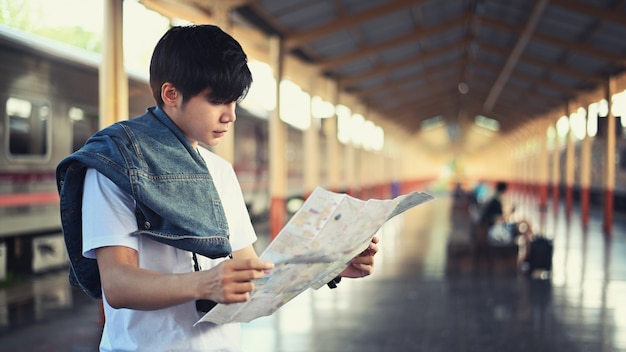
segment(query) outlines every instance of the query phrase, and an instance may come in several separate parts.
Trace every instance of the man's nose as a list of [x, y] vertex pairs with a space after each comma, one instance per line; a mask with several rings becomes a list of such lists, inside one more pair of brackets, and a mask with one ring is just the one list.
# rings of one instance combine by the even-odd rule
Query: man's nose
[[223, 114], [222, 122], [226, 123], [229, 122], [235, 122], [236, 118], [236, 111], [235, 113], [236, 107], [236, 102], [230, 102], [232, 103], [225, 104], [225, 111]]

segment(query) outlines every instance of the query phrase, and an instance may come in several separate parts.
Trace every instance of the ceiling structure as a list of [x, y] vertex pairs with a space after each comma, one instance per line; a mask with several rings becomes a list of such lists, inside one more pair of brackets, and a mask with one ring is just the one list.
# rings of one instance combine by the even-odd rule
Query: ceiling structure
[[[243, 22], [267, 34], [279, 36], [289, 54], [318, 67], [324, 75], [337, 81], [340, 90], [358, 97], [363, 105], [409, 132], [419, 132], [432, 119], [444, 121], [449, 141], [462, 140], [479, 114], [498, 121], [501, 132], [507, 133], [515, 130], [530, 120], [567, 104], [569, 100], [606, 82], [608, 77], [623, 71], [626, 64], [626, 0], [313, 0], [182, 0], [174, 2], [190, 11], [198, 11], [210, 17], [226, 12], [231, 20]], [[142, 0], [147, 7], [172, 8], [173, 0]]]

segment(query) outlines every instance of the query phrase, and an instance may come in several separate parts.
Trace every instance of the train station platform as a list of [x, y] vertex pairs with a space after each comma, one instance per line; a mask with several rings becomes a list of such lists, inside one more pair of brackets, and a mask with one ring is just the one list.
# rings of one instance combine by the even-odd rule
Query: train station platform
[[[626, 351], [626, 307], [622, 302], [626, 292], [626, 220], [617, 217], [612, 235], [606, 238], [602, 231], [601, 216], [592, 212], [588, 228], [582, 228], [576, 208], [569, 219], [562, 211], [547, 216], [546, 235], [554, 240], [553, 275], [543, 279], [533, 278], [518, 272], [495, 271], [463, 264], [452, 270], [447, 255], [448, 241], [464, 236], [469, 229], [467, 218], [455, 210], [454, 198], [446, 194], [436, 194], [437, 198], [387, 222], [381, 231], [380, 249], [374, 274], [362, 280], [343, 280], [337, 289], [322, 288], [317, 291], [307, 291], [271, 315], [243, 325], [245, 352], [380, 352], [384, 351], [473, 352], [503, 351], [514, 352], [550, 352]], [[0, 290], [0, 351], [97, 351], [101, 326], [99, 303], [68, 286], [65, 272], [52, 272]], [[261, 226], [259, 247], [265, 245], [267, 237]]]

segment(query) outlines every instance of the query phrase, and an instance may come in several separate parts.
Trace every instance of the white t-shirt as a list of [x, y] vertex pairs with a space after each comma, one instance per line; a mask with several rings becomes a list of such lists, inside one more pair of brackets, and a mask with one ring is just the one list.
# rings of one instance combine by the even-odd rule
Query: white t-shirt
[[[100, 351], [240, 351], [240, 331], [239, 324], [216, 325], [211, 323], [203, 323], [193, 326], [200, 317], [194, 301], [160, 310], [146, 311], [111, 308], [104, 297], [103, 301], [106, 319], [100, 346]], [[193, 271], [192, 253], [163, 244], [142, 236], [130, 236], [138, 228], [134, 214], [135, 204], [134, 199], [97, 171], [89, 168], [85, 180], [82, 210], [83, 232], [83, 256], [95, 259], [95, 249], [104, 246], [125, 246], [139, 251], [139, 267], [165, 273], [184, 273]], [[236, 175], [230, 163], [200, 146], [199, 151], [206, 162], [221, 200], [228, 223], [232, 250], [238, 250], [252, 244], [256, 238]], [[209, 269], [224, 259], [213, 260], [199, 255], [198, 260], [203, 270]], [[202, 200], [193, 200], [187, 205], [191, 206]]]

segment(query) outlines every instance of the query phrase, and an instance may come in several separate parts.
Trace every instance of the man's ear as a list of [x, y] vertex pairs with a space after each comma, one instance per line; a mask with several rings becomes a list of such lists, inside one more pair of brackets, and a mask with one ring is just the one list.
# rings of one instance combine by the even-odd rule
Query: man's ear
[[166, 106], [172, 106], [170, 107], [176, 106], [177, 102], [177, 100], [180, 94], [177, 90], [175, 86], [169, 82], [165, 82], [161, 87], [161, 97], [163, 101]]

